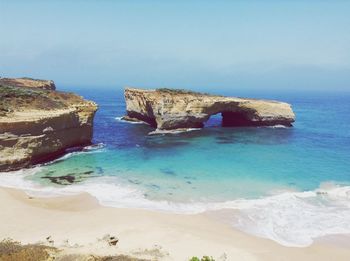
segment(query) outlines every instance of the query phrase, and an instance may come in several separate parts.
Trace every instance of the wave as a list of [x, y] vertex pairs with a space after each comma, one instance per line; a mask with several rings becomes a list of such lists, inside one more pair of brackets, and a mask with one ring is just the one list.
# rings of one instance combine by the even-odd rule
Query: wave
[[201, 130], [201, 128], [184, 128], [182, 129], [166, 130], [161, 130], [157, 129], [154, 131], [148, 133], [148, 135], [157, 135], [174, 134], [178, 134], [188, 132]]
[[103, 143], [96, 143], [98, 144], [94, 144], [83, 147], [83, 152], [92, 152], [90, 151], [97, 152], [95, 151], [100, 150], [104, 148], [105, 146], [105, 144]]
[[82, 147], [75, 147], [67, 149], [65, 154], [53, 160], [46, 162], [40, 165], [45, 165], [43, 166], [49, 165], [53, 163], [59, 162], [67, 159], [80, 154], [99, 153], [104, 151], [105, 145], [104, 143], [96, 143], [98, 144], [94, 144]]
[[269, 126], [260, 126], [257, 128], [266, 128], [281, 129], [286, 129], [291, 128], [284, 125], [278, 124], [275, 125]]
[[298, 192], [288, 192], [273, 196], [252, 200], [239, 200], [228, 202], [221, 204], [221, 208], [235, 209], [239, 210], [236, 215], [234, 220], [231, 221], [231, 225], [243, 231], [262, 237], [268, 238], [278, 242], [283, 245], [288, 246], [307, 246], [312, 244], [313, 240], [322, 236], [338, 234], [346, 234], [350, 233], [350, 186], [322, 189], [318, 189], [314, 191]]
[[116, 117], [115, 119], [120, 122], [132, 124], [142, 124], [149, 125], [148, 123], [141, 121], [134, 121], [124, 120], [122, 116], [120, 117]]
[[16, 171], [11, 173], [0, 173], [0, 185], [25, 190], [28, 195], [46, 197], [77, 194], [85, 191], [93, 196], [104, 206], [123, 208], [138, 208], [185, 214], [196, 214], [211, 211], [212, 215], [222, 218], [232, 226], [243, 231], [257, 236], [271, 239], [283, 245], [302, 247], [310, 245], [315, 238], [336, 234], [350, 234], [350, 186], [326, 186], [313, 191], [297, 192], [284, 192], [280, 194], [257, 199], [240, 199], [223, 202], [193, 202], [179, 203], [162, 200], [157, 201], [146, 198], [143, 191], [131, 186], [126, 186], [115, 177], [106, 177], [92, 178], [82, 183], [64, 187], [42, 186], [26, 178], [40, 171], [42, 167], [37, 167], [32, 169]]

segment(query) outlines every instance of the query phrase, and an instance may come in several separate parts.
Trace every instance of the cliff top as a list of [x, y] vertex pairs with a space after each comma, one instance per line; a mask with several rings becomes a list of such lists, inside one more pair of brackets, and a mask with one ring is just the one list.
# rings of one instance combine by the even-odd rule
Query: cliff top
[[27, 77], [19, 78], [1, 78], [0, 76], [0, 85], [12, 86], [17, 87], [22, 87], [37, 88], [49, 90], [55, 90], [56, 88], [54, 82], [51, 80], [47, 80], [35, 79]]
[[183, 89], [162, 88], [152, 89], [143, 89], [131, 87], [126, 87], [124, 92], [137, 92], [141, 94], [161, 95], [170, 95], [174, 97], [180, 96], [178, 97], [188, 96], [191, 98], [196, 98], [200, 99], [208, 97], [209, 98], [216, 98], [222, 100], [250, 101], [277, 103], [284, 103], [279, 101], [273, 100], [262, 99], [250, 98], [238, 97], [213, 94], [203, 92], [199, 92]]
[[135, 91], [144, 92], [154, 93], [154, 92], [158, 93], [162, 94], [160, 93], [175, 95], [185, 95], [204, 96], [222, 97], [224, 96], [200, 92], [193, 91], [184, 89], [168, 88], [147, 89], [143, 89], [131, 87], [126, 87], [125, 90]]
[[[41, 88], [13, 85], [11, 79], [8, 79], [5, 81], [0, 81], [0, 117], [5, 117], [9, 114], [26, 111], [33, 111], [35, 110], [44, 112], [49, 111], [67, 109], [73, 106], [86, 104], [85, 105], [97, 106], [93, 102], [87, 101], [82, 98], [82, 97], [72, 93], [68, 93], [45, 89]], [[29, 81], [35, 81], [34, 79]], [[31, 83], [30, 86], [34, 86]], [[8, 84], [3, 84], [5, 82]], [[2, 78], [2, 80], [6, 78]]]

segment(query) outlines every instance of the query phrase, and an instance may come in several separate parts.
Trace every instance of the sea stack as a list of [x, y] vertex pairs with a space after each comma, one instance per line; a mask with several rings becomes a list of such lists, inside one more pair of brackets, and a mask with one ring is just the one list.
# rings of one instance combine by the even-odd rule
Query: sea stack
[[202, 128], [211, 115], [221, 113], [222, 117], [222, 124], [224, 127], [253, 126], [268, 126], [281, 125], [290, 127], [295, 120], [295, 116], [290, 104], [283, 102], [268, 100], [219, 96], [183, 90], [169, 89], [161, 88], [163, 89], [148, 90], [132, 88], [125, 88], [126, 113], [125, 120], [146, 122], [158, 130], [171, 130], [187, 128]]
[[39, 80], [27, 78], [19, 78], [15, 79], [7, 78], [0, 78], [0, 171], [7, 171], [16, 170], [27, 167], [50, 160], [65, 153], [68, 148], [87, 145], [91, 143], [93, 132], [93, 119], [98, 106], [94, 102], [86, 100], [75, 94], [56, 91], [54, 81]]

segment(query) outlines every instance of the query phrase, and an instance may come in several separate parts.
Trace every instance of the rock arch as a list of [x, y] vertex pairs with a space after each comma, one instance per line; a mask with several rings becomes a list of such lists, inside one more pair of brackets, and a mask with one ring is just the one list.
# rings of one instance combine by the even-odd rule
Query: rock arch
[[143, 121], [160, 130], [168, 130], [184, 128], [201, 128], [211, 115], [221, 113], [223, 118], [223, 126], [269, 126], [279, 124], [287, 126], [291, 126], [295, 119], [295, 116], [289, 104], [282, 102], [269, 100], [247, 99], [232, 97], [218, 96], [181, 90], [164, 89], [150, 90], [146, 90], [131, 88], [125, 88], [125, 94], [126, 108], [127, 114], [123, 119], [135, 121]]

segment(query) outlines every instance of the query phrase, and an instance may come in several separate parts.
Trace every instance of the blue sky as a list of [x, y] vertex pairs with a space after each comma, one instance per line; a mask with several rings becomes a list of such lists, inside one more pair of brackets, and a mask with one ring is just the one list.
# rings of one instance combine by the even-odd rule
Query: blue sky
[[350, 90], [350, 1], [277, 0], [206, 1], [142, 1], [138, 0], [120, 1], [61, 1], [30, 1], [0, 0], [0, 77], [16, 77], [25, 76], [52, 79], [59, 85], [68, 86], [113, 86], [168, 87], [202, 89], [229, 88], [253, 89]]

